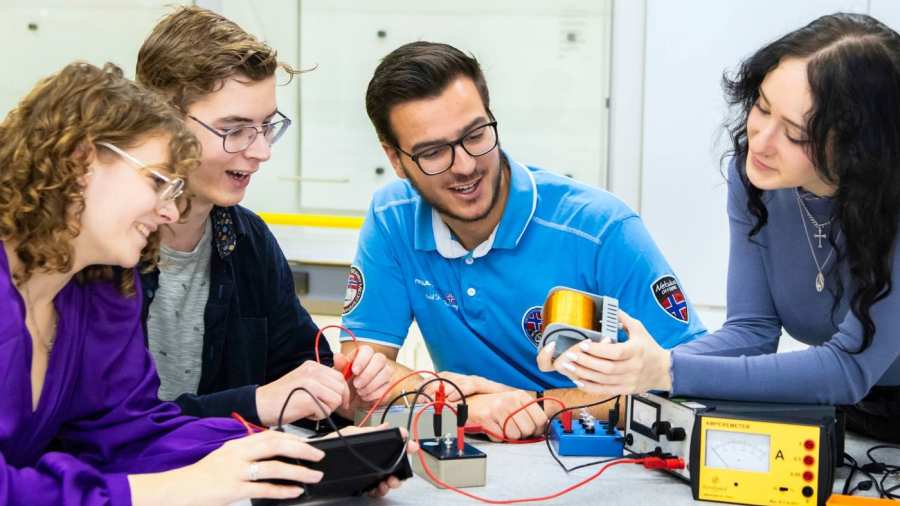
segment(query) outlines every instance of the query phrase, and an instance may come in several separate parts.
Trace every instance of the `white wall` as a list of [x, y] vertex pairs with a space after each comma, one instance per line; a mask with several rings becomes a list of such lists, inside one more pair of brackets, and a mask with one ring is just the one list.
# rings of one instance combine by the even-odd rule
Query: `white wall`
[[613, 4], [612, 25], [609, 144], [607, 188], [636, 210], [640, 210], [643, 122], [645, 38], [646, 0], [615, 0]]
[[111, 61], [121, 66], [127, 76], [133, 76], [137, 53], [145, 37], [170, 5], [181, 3], [176, 0], [81, 0], [74, 2], [59, 0], [38, 0], [32, 1], [0, 0], [0, 41], [4, 50], [2, 60], [3, 75], [0, 79], [0, 118], [4, 116], [33, 86], [38, 79], [59, 70], [66, 64], [76, 60], [83, 60], [98, 65]]
[[[306, 76], [301, 75], [288, 82], [287, 76], [279, 72], [278, 78], [277, 97], [278, 108], [295, 123], [273, 148], [271, 159], [264, 164], [254, 178], [243, 204], [257, 211], [282, 212], [296, 212], [300, 205], [297, 179], [299, 175], [300, 153], [300, 133], [303, 128], [299, 97], [300, 89]], [[233, 0], [198, 1], [200, 6], [214, 10], [224, 15], [277, 50], [279, 59], [300, 68], [298, 25], [301, 1], [297, 0], [269, 0], [263, 1]]]
[[[267, 163], [248, 191], [247, 204], [259, 211], [286, 212], [313, 209], [364, 212], [374, 190], [395, 178], [364, 110], [366, 84], [380, 59], [399, 45], [416, 40], [443, 41], [473, 54], [481, 61], [491, 92], [492, 108], [498, 119], [502, 145], [518, 160], [559, 171], [594, 185], [606, 185], [607, 119], [606, 101], [609, 85], [610, 0], [498, 0], [487, 3], [480, 0], [460, 0], [451, 4], [410, 0], [385, 0], [377, 2], [346, 0], [305, 0], [299, 4], [290, 1], [254, 2], [247, 0], [223, 0], [209, 3], [248, 29], [270, 41], [289, 62], [305, 67], [318, 66], [284, 91], [300, 95], [297, 127], [289, 134], [291, 144], [276, 146], [277, 157]], [[299, 44], [299, 54], [284, 49]], [[299, 40], [291, 40], [285, 33], [299, 34]]]

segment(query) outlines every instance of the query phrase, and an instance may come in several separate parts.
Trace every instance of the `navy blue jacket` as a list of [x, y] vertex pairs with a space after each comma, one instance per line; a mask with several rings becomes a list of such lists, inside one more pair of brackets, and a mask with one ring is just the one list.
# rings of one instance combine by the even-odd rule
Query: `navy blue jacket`
[[[175, 400], [185, 414], [199, 417], [229, 416], [234, 410], [250, 422], [259, 423], [255, 399], [256, 388], [279, 378], [307, 360], [315, 360], [314, 341], [318, 329], [296, 296], [291, 270], [277, 242], [265, 223], [256, 214], [240, 206], [225, 208], [214, 207], [211, 213], [213, 250], [210, 266], [210, 291], [204, 314], [205, 330], [202, 357], [202, 371], [197, 392], [185, 392]], [[149, 308], [159, 284], [159, 271], [155, 270], [141, 275], [144, 298], [142, 317], [145, 334]], [[333, 358], [331, 350], [324, 338], [320, 341], [320, 352], [323, 364], [332, 365]]]

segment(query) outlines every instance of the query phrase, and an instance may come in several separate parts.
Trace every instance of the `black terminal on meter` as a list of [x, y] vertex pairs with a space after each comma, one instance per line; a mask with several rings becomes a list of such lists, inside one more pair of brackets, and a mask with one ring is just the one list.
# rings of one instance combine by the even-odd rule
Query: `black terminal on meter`
[[699, 399], [670, 399], [663, 395], [648, 393], [629, 396], [627, 403], [625, 445], [626, 451], [634, 453], [660, 452], [683, 458], [686, 462], [686, 468], [670, 472], [690, 482], [694, 499], [752, 505], [825, 505], [833, 487], [835, 467], [840, 463], [843, 450], [843, 425], [836, 408], [829, 406], [740, 402]]

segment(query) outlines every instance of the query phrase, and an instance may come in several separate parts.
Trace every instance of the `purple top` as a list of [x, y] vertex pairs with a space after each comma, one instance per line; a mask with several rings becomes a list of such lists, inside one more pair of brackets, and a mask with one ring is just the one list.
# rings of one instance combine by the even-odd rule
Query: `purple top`
[[[5, 251], [0, 247], [0, 374], [4, 384], [0, 400], [0, 504], [59, 505], [131, 505], [127, 474], [163, 471], [194, 463], [224, 442], [247, 433], [234, 419], [198, 419], [182, 416], [177, 405], [157, 400], [159, 381], [146, 346], [140, 322], [141, 295], [126, 299], [111, 283], [78, 284], [74, 280], [64, 287], [54, 301], [59, 316], [57, 332], [37, 410], [32, 413], [31, 370], [32, 342], [25, 323], [25, 304], [13, 284]], [[56, 438], [53, 447], [61, 451], [48, 451], [47, 446]]]
[[[850, 298], [855, 290], [844, 261], [826, 280], [826, 288], [820, 293], [815, 290], [816, 269], [808, 238], [821, 266], [832, 249], [826, 240], [819, 249], [815, 228], [801, 211], [794, 188], [763, 192], [763, 201], [768, 211], [768, 222], [754, 238], [747, 237], [756, 220], [747, 210], [747, 196], [733, 160], [729, 170], [728, 210], [730, 225], [730, 251], [727, 293], [727, 320], [720, 330], [675, 348], [672, 354], [673, 394], [678, 395], [753, 401], [798, 402], [844, 405], [859, 402], [874, 385], [900, 385], [900, 342], [896, 333], [900, 326], [900, 251], [895, 251], [891, 264], [893, 289], [889, 295], [872, 306], [869, 312], [877, 328], [872, 343], [866, 351], [856, 354], [848, 353], [859, 349], [863, 335], [861, 323], [848, 309]], [[832, 200], [802, 193], [807, 207], [819, 223], [827, 222], [831, 215]], [[775, 354], [782, 327], [794, 338], [811, 345], [807, 350]], [[845, 291], [832, 318], [833, 291], [839, 274]], [[835, 259], [833, 254], [824, 270], [828, 271]]]

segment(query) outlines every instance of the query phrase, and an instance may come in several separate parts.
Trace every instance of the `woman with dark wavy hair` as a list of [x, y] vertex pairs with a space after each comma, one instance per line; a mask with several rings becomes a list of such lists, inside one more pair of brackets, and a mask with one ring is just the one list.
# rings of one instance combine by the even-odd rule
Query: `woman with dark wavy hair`
[[121, 69], [76, 63], [39, 82], [0, 124], [0, 362], [3, 379], [0, 395], [0, 504], [58, 505], [141, 504], [226, 504], [249, 497], [289, 498], [301, 494], [302, 488], [254, 481], [273, 477], [312, 483], [322, 478], [318, 471], [270, 460], [274, 454], [317, 461], [324, 454], [296, 436], [270, 431], [240, 438], [248, 432], [235, 419], [183, 417], [177, 405], [158, 401], [159, 380], [146, 347], [140, 319], [141, 299], [134, 267], [141, 260], [153, 266], [158, 255], [158, 229], [180, 218], [176, 203], [188, 171], [196, 166], [200, 147], [179, 116], [162, 98], [122, 77]]
[[[900, 275], [900, 254], [896, 247], [900, 205], [900, 35], [872, 17], [859, 14], [836, 14], [822, 17], [760, 49], [743, 63], [735, 76], [724, 80], [728, 100], [739, 112], [729, 127], [734, 146], [728, 176], [728, 210], [731, 230], [726, 323], [722, 329], [669, 351], [660, 349], [638, 321], [622, 317], [630, 338], [625, 344], [586, 344], [552, 366], [594, 393], [621, 394], [657, 389], [683, 395], [756, 401], [802, 402], [847, 405], [848, 427], [882, 439], [900, 442], [900, 339], [900, 293], [894, 289]], [[782, 329], [810, 346], [807, 350], [775, 354]]]

